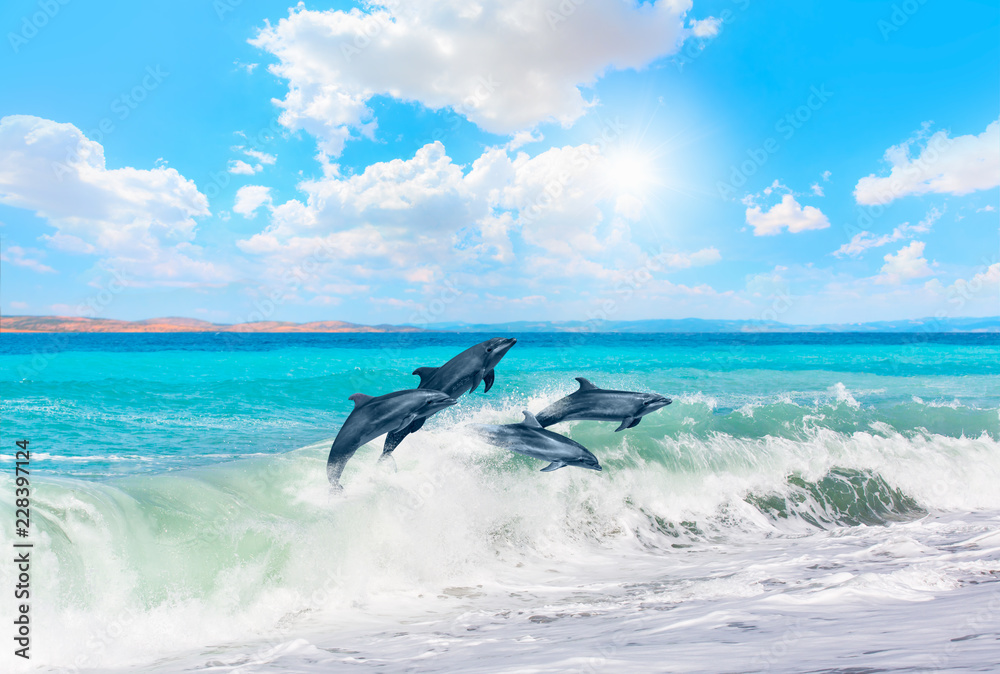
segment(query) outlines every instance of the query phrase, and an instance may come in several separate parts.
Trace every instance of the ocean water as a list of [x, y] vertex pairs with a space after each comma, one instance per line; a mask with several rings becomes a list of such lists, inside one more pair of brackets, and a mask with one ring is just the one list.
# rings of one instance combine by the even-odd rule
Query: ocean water
[[[398, 447], [395, 472], [376, 464], [382, 438], [360, 449], [343, 474], [344, 493], [331, 497], [325, 475], [325, 456], [356, 391], [376, 395], [417, 385], [414, 367], [440, 364], [461, 350], [494, 335], [448, 334], [388, 335], [0, 335], [1, 546], [12, 551], [14, 441], [31, 440], [32, 659], [15, 659], [6, 634], [2, 671], [254, 672], [397, 671], [432, 672], [692, 671], [752, 672], [995, 671], [1000, 663], [1000, 337], [988, 335], [678, 335], [524, 334], [500, 365], [493, 390], [464, 396]], [[464, 423], [511, 423], [576, 389], [575, 376], [586, 376], [598, 386], [660, 392], [675, 402], [621, 434], [610, 423], [574, 422], [552, 427], [593, 450], [605, 468], [601, 473], [571, 468], [541, 474], [542, 462], [483, 444], [462, 431]], [[0, 606], [12, 616], [16, 566], [0, 563]]]

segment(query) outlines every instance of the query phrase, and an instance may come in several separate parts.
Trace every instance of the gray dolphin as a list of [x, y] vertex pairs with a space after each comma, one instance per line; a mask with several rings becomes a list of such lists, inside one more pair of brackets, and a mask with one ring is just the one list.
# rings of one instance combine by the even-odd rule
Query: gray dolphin
[[340, 489], [339, 479], [347, 462], [361, 446], [383, 434], [407, 427], [417, 419], [421, 420], [456, 403], [455, 399], [440, 391], [410, 389], [375, 397], [359, 393], [352, 395], [347, 399], [354, 401], [355, 406], [338, 433], [332, 445], [327, 464], [328, 479], [335, 489]]
[[529, 411], [524, 411], [524, 420], [520, 423], [505, 425], [470, 425], [472, 431], [489, 443], [522, 454], [551, 462], [540, 470], [544, 472], [553, 471], [565, 466], [576, 466], [601, 471], [601, 467], [596, 456], [583, 446], [568, 438], [542, 428], [534, 416]]
[[[411, 373], [420, 377], [419, 390], [427, 389], [441, 391], [454, 399], [467, 392], [475, 391], [481, 382], [485, 382], [484, 393], [489, 391], [495, 380], [495, 367], [517, 340], [513, 338], [493, 338], [467, 349], [439, 367], [420, 367]], [[388, 433], [380, 460], [389, 458], [392, 452], [408, 434], [415, 432], [421, 428], [425, 418], [420, 418], [400, 430]]]
[[616, 431], [637, 426], [643, 416], [671, 404], [672, 400], [658, 394], [600, 389], [583, 377], [577, 377], [580, 387], [576, 392], [553, 403], [538, 414], [537, 419], [542, 427], [547, 427], [562, 421], [575, 420], [622, 421]]

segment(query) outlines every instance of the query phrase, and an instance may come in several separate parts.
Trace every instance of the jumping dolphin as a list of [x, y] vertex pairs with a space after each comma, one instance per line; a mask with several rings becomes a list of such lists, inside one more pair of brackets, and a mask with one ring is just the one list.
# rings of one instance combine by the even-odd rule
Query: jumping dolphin
[[361, 446], [383, 434], [405, 428], [416, 420], [422, 421], [427, 417], [456, 403], [455, 399], [440, 391], [411, 389], [374, 397], [356, 392], [347, 399], [354, 401], [355, 406], [338, 433], [332, 445], [327, 464], [328, 479], [335, 489], [340, 490], [339, 479], [347, 462]]
[[[443, 392], [454, 399], [467, 392], [475, 391], [481, 381], [485, 382], [484, 393], [489, 391], [495, 380], [495, 367], [517, 340], [513, 338], [493, 338], [467, 349], [439, 367], [419, 367], [411, 373], [420, 377], [419, 390], [434, 390]], [[389, 458], [392, 452], [403, 440], [407, 435], [421, 429], [425, 418], [419, 418], [406, 427], [388, 434], [384, 446], [380, 460]]]
[[542, 468], [542, 472], [552, 471], [568, 465], [602, 471], [601, 467], [596, 456], [580, 444], [568, 438], [542, 428], [534, 416], [529, 411], [524, 411], [524, 420], [520, 423], [505, 425], [471, 425], [472, 431], [491, 444], [522, 454], [550, 462], [546, 467]]
[[539, 413], [536, 418], [542, 427], [547, 427], [562, 421], [575, 420], [622, 421], [616, 431], [637, 426], [643, 416], [671, 404], [670, 399], [654, 393], [646, 393], [599, 389], [584, 377], [577, 377], [580, 387], [576, 392], [557, 401]]

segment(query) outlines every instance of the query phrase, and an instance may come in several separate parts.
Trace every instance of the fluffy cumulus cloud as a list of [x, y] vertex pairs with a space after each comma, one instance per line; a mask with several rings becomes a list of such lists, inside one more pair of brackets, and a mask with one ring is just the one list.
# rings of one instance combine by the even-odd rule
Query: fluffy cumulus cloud
[[270, 188], [265, 186], [254, 185], [242, 186], [237, 192], [233, 211], [247, 218], [252, 218], [255, 216], [257, 209], [263, 205], [271, 203]]
[[[277, 104], [282, 108], [281, 123], [292, 129], [304, 129], [318, 139], [322, 153], [339, 156], [347, 139], [358, 134], [372, 137], [377, 123], [367, 102], [377, 94], [419, 103], [431, 109], [452, 108], [486, 131], [509, 135], [551, 120], [567, 126], [583, 115], [592, 102], [580, 91], [611, 69], [642, 68], [658, 58], [675, 52], [691, 30], [683, 27], [691, 0], [659, 0], [642, 4], [626, 0], [571, 2], [560, 0], [482, 0], [472, 3], [449, 0], [403, 3], [376, 0], [362, 9], [313, 11], [300, 4], [275, 25], [266, 25], [251, 43], [277, 57], [271, 71], [288, 81], [288, 93]], [[715, 23], [695, 22], [693, 31], [709, 35]]]
[[892, 168], [887, 176], [879, 177], [873, 174], [859, 180], [854, 192], [857, 202], [864, 205], [885, 204], [904, 196], [934, 193], [941, 194], [963, 195], [979, 190], [991, 189], [1000, 186], [1000, 121], [994, 121], [979, 135], [965, 135], [952, 138], [943, 130], [930, 135], [918, 152], [914, 153], [913, 146], [919, 143], [926, 134], [926, 129], [907, 141], [886, 150], [884, 159]]
[[890, 253], [884, 256], [885, 262], [875, 282], [883, 284], [894, 285], [918, 278], [929, 276], [933, 273], [927, 260], [923, 257], [925, 242], [913, 241], [894, 254]]
[[[299, 184], [305, 197], [270, 206], [270, 223], [260, 232], [238, 243], [241, 250], [268, 262], [271, 280], [305, 266], [313, 270], [305, 290], [322, 295], [322, 283], [344, 288], [398, 282], [417, 287], [457, 278], [468, 287], [485, 288], [509, 286], [511, 281], [550, 290], [552, 284], [593, 283], [608, 285], [620, 282], [633, 270], [646, 266], [652, 275], [719, 261], [719, 250], [711, 247], [691, 253], [644, 251], [631, 240], [630, 221], [641, 214], [642, 206], [634, 196], [624, 200], [614, 189], [609, 166], [599, 147], [586, 145], [551, 148], [533, 157], [522, 151], [513, 156], [505, 147], [489, 148], [467, 168], [455, 164], [438, 141], [420, 148], [413, 157], [372, 164], [362, 174], [342, 176], [332, 169], [324, 178]], [[267, 196], [246, 193], [247, 209]]]
[[787, 193], [782, 196], [782, 200], [766, 211], [759, 205], [748, 206], [745, 216], [747, 224], [753, 227], [754, 235], [759, 236], [766, 236], [779, 234], [784, 228], [791, 233], [797, 233], [809, 230], [825, 229], [831, 225], [828, 219], [818, 208], [811, 206], [804, 207], [797, 202], [793, 194]]
[[53, 247], [71, 252], [99, 255], [135, 278], [137, 283], [183, 284], [218, 281], [225, 275], [212, 264], [200, 258], [200, 249], [193, 244], [197, 217], [209, 215], [208, 201], [192, 182], [171, 168], [157, 167], [149, 170], [133, 168], [107, 169], [102, 145], [86, 138], [76, 126], [30, 116], [17, 115], [0, 118], [0, 203], [34, 211], [56, 229], [39, 237]]

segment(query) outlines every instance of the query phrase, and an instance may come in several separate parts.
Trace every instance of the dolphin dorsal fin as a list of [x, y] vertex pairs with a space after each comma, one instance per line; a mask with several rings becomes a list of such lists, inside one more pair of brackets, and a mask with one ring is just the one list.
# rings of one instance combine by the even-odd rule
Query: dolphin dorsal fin
[[592, 390], [598, 388], [587, 379], [583, 377], [578, 377], [574, 379], [579, 382], [580, 386], [579, 391]]
[[420, 377], [421, 386], [427, 380], [434, 375], [439, 368], [437, 367], [421, 367], [414, 370], [412, 374]]
[[521, 423], [526, 426], [536, 428], [541, 428], [541, 426], [533, 414], [526, 410], [523, 411], [524, 419]]
[[365, 404], [374, 398], [372, 396], [361, 393], [356, 393], [348, 397], [348, 400], [352, 400], [355, 404], [355, 409]]

